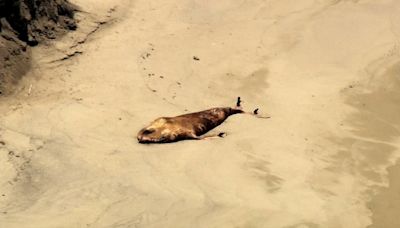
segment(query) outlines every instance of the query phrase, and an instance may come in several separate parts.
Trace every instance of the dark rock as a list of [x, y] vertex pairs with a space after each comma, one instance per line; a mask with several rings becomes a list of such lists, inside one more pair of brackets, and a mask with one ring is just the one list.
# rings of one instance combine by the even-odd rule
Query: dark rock
[[20, 78], [26, 73], [30, 66], [29, 55], [29, 48], [26, 46], [34, 46], [47, 39], [54, 39], [68, 30], [75, 30], [77, 27], [75, 20], [73, 18], [75, 11], [75, 7], [66, 0], [0, 0], [0, 94], [8, 94], [11, 85], [17, 83]]
[[65, 29], [76, 29], [76, 23], [73, 19], [73, 15], [75, 11], [73, 6], [65, 0], [0, 0], [0, 17], [5, 18], [16, 32], [19, 39], [27, 43], [32, 46], [36, 45], [41, 41], [47, 38], [54, 38], [54, 31], [59, 31]]

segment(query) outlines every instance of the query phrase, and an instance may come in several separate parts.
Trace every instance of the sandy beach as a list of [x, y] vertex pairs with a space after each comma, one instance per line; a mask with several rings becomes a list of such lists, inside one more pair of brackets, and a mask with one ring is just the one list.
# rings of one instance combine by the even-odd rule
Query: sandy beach
[[[294, 0], [256, 1], [252, 0], [188, 1], [103, 0], [72, 0], [81, 10], [77, 13], [78, 29], [47, 45], [40, 45], [33, 50], [32, 68], [22, 80], [15, 95], [0, 100], [0, 227], [9, 228], [134, 228], [212, 228], [399, 228], [400, 154], [400, 1], [390, 0]], [[220, 106], [234, 106], [238, 95], [243, 99], [243, 108], [250, 111], [258, 107], [262, 115], [270, 115], [271, 119], [261, 119], [246, 115], [234, 115], [212, 132], [227, 132], [225, 138], [154, 145], [144, 145], [137, 142], [136, 133], [151, 121], [160, 116], [174, 116]]]

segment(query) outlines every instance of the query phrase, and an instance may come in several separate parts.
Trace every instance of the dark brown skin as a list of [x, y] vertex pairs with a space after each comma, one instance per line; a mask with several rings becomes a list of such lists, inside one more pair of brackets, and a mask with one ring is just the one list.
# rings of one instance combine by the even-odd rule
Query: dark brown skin
[[155, 120], [147, 127], [142, 129], [138, 134], [138, 139], [139, 143], [165, 143], [188, 139], [201, 139], [200, 136], [215, 128], [227, 119], [231, 115], [244, 112], [242, 110], [229, 108], [214, 108], [207, 110], [194, 113], [186, 114], [174, 117], [162, 117]]
[[222, 137], [223, 133], [217, 135], [203, 136], [204, 134], [213, 129], [222, 123], [231, 115], [245, 113], [254, 115], [258, 114], [256, 112], [252, 113], [248, 113], [243, 111], [240, 106], [240, 98], [238, 98], [237, 107], [233, 108], [227, 107], [214, 108], [198, 112], [186, 114], [174, 117], [162, 117], [155, 120], [148, 126], [139, 131], [137, 138], [139, 143], [167, 143], [190, 139], [197, 139], [195, 140], [217, 137]]

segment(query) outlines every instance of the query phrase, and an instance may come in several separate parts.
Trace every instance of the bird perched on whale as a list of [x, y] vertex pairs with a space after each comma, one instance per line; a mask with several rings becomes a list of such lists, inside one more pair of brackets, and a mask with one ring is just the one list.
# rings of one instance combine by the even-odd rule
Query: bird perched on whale
[[221, 124], [230, 116], [236, 114], [250, 114], [260, 118], [271, 118], [269, 117], [263, 117], [258, 115], [258, 108], [251, 112], [246, 112], [242, 110], [240, 97], [239, 96], [235, 107], [219, 107], [192, 113], [181, 115], [174, 117], [162, 117], [158, 118], [152, 122], [146, 127], [139, 131], [137, 137], [139, 143], [168, 143], [191, 139], [194, 140], [198, 140], [219, 137], [223, 137], [225, 133], [222, 133], [210, 135], [204, 135], [208, 132]]

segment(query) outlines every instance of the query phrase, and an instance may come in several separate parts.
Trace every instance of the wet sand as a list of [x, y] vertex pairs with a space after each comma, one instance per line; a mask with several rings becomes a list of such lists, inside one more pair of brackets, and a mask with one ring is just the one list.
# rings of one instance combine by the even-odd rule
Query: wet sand
[[388, 169], [389, 175], [389, 179], [388, 186], [382, 188], [369, 205], [369, 206], [373, 212], [372, 218], [373, 224], [368, 228], [376, 228], [380, 227], [391, 228], [400, 227], [400, 222], [398, 218], [400, 209], [400, 195], [399, 197], [400, 187], [399, 177], [400, 169], [400, 164], [399, 164]]
[[[114, 1], [74, 0], [81, 8], [79, 30], [53, 43], [54, 47], [42, 47], [34, 50], [35, 67], [24, 80], [17, 95], [0, 101], [0, 150], [0, 224], [6, 227], [48, 228], [59, 227], [239, 227], [332, 228], [397, 227], [394, 208], [386, 202], [398, 205], [396, 195], [398, 172], [394, 166], [399, 157], [400, 45], [400, 4], [395, 1], [267, 1], [219, 1], [212, 4], [201, 1]], [[140, 145], [135, 138], [136, 131], [158, 116], [172, 116], [218, 106], [233, 105], [240, 94], [245, 109], [260, 108], [261, 112], [273, 116], [267, 120], [236, 115], [215, 130], [227, 132], [227, 136], [221, 140], [189, 141], [163, 145]]]

